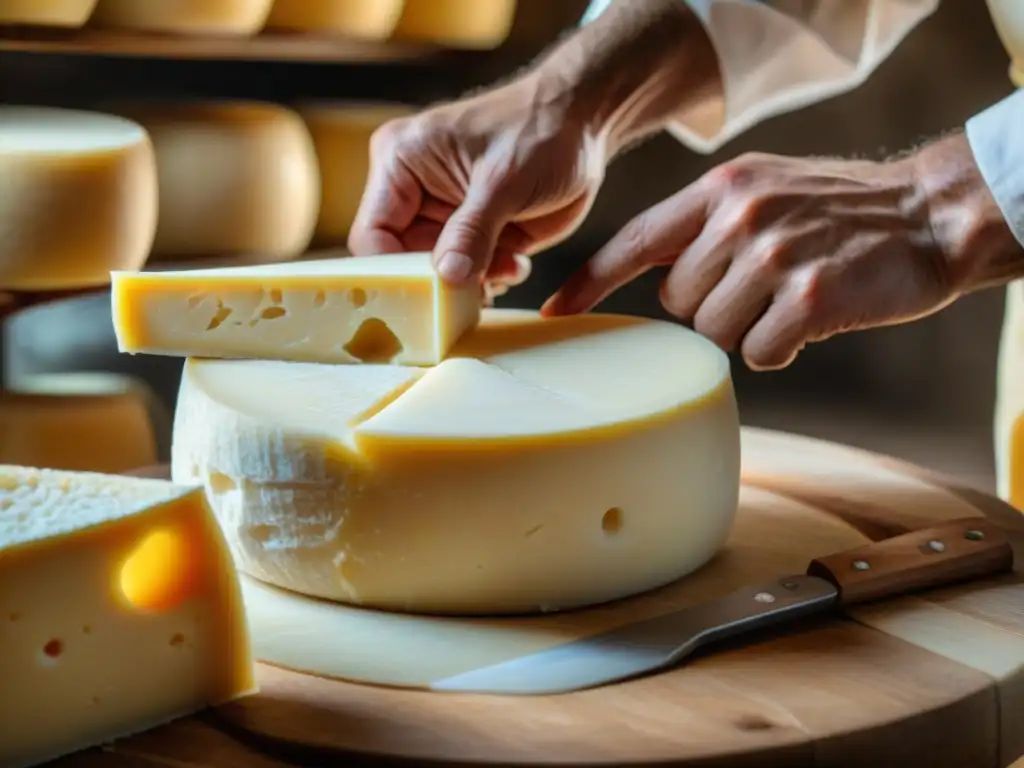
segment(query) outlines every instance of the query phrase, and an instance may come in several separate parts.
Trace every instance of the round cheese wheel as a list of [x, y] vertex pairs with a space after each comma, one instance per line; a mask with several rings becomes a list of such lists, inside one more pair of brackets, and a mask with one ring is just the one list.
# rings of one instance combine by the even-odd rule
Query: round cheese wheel
[[516, 0], [405, 0], [404, 9], [394, 34], [395, 38], [462, 49], [492, 49], [504, 42], [510, 34], [516, 11]]
[[119, 28], [130, 30], [192, 34], [238, 35], [252, 35], [258, 33], [263, 27], [274, 0], [100, 0], [91, 21], [96, 26]]
[[140, 122], [149, 132], [156, 150], [160, 208], [152, 259], [245, 255], [254, 261], [280, 261], [301, 255], [312, 239], [320, 203], [320, 182], [316, 153], [309, 133], [298, 114], [282, 106], [259, 102], [201, 101], [195, 102], [124, 106], [118, 111]]
[[414, 107], [390, 104], [321, 103], [300, 106], [299, 111], [311, 134], [319, 161], [322, 195], [314, 242], [323, 246], [344, 245], [360, 203], [369, 171], [369, 142], [374, 131], [384, 123], [414, 113]]
[[128, 377], [101, 373], [68, 373], [64, 374], [39, 374], [18, 378], [7, 391], [0, 392], [0, 464], [13, 464], [66, 470], [116, 473], [155, 463], [158, 457], [153, 425], [156, 420], [169, 417], [162, 413], [162, 405], [144, 384]]
[[455, 614], [525, 613], [573, 608], [621, 598], [671, 582], [705, 564], [726, 540], [737, 508], [740, 466], [739, 423], [727, 356], [707, 339], [675, 324], [613, 315], [591, 315], [543, 320], [534, 311], [486, 310], [482, 322], [443, 363], [428, 369], [382, 365], [323, 365], [266, 361], [189, 360], [184, 371], [174, 425], [172, 476], [179, 483], [204, 483], [243, 572], [270, 584], [316, 597], [387, 610]]
[[392, 35], [402, 12], [404, 0], [275, 0], [266, 26], [270, 29], [334, 33], [353, 37], [377, 40], [386, 40]]
[[19, 24], [39, 26], [66, 27], [75, 28], [83, 26], [88, 20], [97, 4], [97, 0], [0, 0], [0, 24]]
[[119, 117], [90, 112], [35, 107], [1, 106], [0, 111], [0, 290], [45, 291], [84, 288], [109, 284], [111, 270], [132, 270], [143, 266], [153, 240], [157, 216], [157, 178], [153, 149], [145, 131], [137, 124]]

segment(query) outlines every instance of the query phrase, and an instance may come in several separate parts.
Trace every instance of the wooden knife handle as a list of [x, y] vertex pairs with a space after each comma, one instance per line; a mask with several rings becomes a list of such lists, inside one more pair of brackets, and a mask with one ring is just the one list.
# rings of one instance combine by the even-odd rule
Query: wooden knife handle
[[1014, 557], [1008, 537], [1002, 529], [983, 517], [949, 521], [939, 526], [913, 532], [812, 561], [806, 573], [829, 580], [839, 589], [839, 605], [848, 605], [944, 585], [968, 579], [1012, 570]]

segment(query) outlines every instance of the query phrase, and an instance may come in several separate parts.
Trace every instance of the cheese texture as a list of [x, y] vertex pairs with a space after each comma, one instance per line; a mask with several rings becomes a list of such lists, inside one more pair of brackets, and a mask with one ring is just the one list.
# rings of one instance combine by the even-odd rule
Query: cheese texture
[[84, 25], [94, 10], [98, 0], [0, 0], [0, 24], [21, 24], [39, 26], [76, 28]]
[[277, 105], [259, 102], [201, 102], [154, 105], [127, 105], [118, 110], [147, 128], [155, 147], [159, 180], [159, 220], [152, 254], [155, 259], [245, 255], [265, 261], [278, 261], [299, 256], [312, 239], [320, 204], [320, 179], [315, 149], [305, 125], [295, 112]]
[[672, 323], [598, 314], [545, 320], [528, 311], [485, 310], [482, 322], [437, 366], [421, 369], [392, 366], [331, 366], [260, 361], [189, 360], [185, 367], [174, 425], [172, 472], [176, 482], [204, 484], [242, 570], [256, 579], [312, 596], [382, 609], [451, 614], [520, 613], [572, 608], [631, 595], [677, 579], [706, 563], [726, 539], [736, 510], [739, 484], [739, 427], [727, 356], [705, 338]]
[[517, 0], [405, 0], [403, 12], [395, 32], [395, 38], [439, 45], [461, 49], [490, 49], [498, 47], [509, 36], [515, 16]]
[[255, 34], [263, 28], [274, 0], [100, 0], [92, 20], [95, 25], [133, 30], [190, 34], [245, 35]]
[[164, 481], [2, 466], [0, 470], [0, 681], [0, 764], [8, 768], [31, 765], [150, 727], [255, 690], [254, 671], [239, 584], [225, 540], [200, 488], [181, 488]]
[[275, 0], [267, 24], [268, 28], [300, 31], [333, 33], [358, 38], [377, 40], [385, 40], [392, 35], [402, 12], [404, 0]]
[[111, 269], [138, 269], [144, 264], [154, 237], [157, 214], [157, 182], [153, 148], [145, 131], [137, 124], [118, 117], [91, 112], [35, 107], [0, 106], [0, 290], [58, 290], [107, 285]]
[[997, 385], [994, 427], [994, 451], [998, 495], [1020, 510], [1024, 511], [1024, 386], [1024, 283], [1017, 281], [1007, 287], [1004, 318], [997, 367]]
[[0, 391], [0, 464], [16, 464], [57, 469], [115, 473], [156, 463], [158, 459], [153, 420], [170, 418], [147, 385], [126, 377], [101, 373], [70, 373], [66, 374], [39, 374], [17, 379], [7, 391]]
[[314, 239], [318, 245], [329, 246], [345, 244], [360, 203], [369, 172], [369, 148], [371, 136], [384, 122], [414, 114], [414, 108], [395, 104], [366, 104], [320, 103], [301, 106], [299, 111], [312, 136], [318, 158], [322, 192], [319, 215]]
[[195, 357], [269, 359], [329, 363], [386, 362], [419, 366], [439, 362], [452, 345], [480, 319], [480, 286], [451, 287], [437, 276], [426, 253], [295, 262], [290, 264], [156, 273], [113, 273], [112, 306], [118, 345], [122, 352]]

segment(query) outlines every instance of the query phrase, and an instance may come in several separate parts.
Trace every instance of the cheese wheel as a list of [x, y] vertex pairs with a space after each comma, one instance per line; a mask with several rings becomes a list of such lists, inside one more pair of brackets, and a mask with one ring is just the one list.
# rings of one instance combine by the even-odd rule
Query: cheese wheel
[[404, 0], [275, 0], [267, 24], [267, 29], [276, 29], [311, 32], [324, 32], [375, 40], [386, 40], [392, 35], [403, 10]]
[[318, 159], [322, 188], [322, 195], [314, 240], [317, 245], [328, 246], [341, 245], [345, 243], [360, 203], [369, 172], [369, 144], [373, 132], [385, 122], [413, 114], [415, 108], [393, 104], [319, 103], [300, 106], [299, 111], [311, 134]]
[[396, 39], [427, 43], [462, 49], [492, 49], [504, 42], [510, 34], [516, 11], [516, 0], [405, 0], [404, 9], [394, 35]]
[[120, 111], [141, 123], [150, 133], [156, 152], [159, 183], [160, 210], [152, 257], [158, 259], [245, 255], [253, 261], [276, 261], [294, 258], [306, 250], [314, 231], [320, 203], [320, 181], [315, 149], [306, 126], [295, 112], [281, 106], [259, 102], [203, 102], [124, 106]]
[[49, 108], [0, 106], [0, 290], [48, 291], [108, 285], [111, 270], [140, 268], [144, 264], [154, 237], [157, 217], [157, 174], [152, 145], [145, 131], [137, 124], [119, 117], [96, 113]]
[[739, 492], [739, 424], [727, 356], [705, 338], [675, 324], [613, 315], [592, 315], [544, 320], [532, 311], [486, 310], [481, 324], [437, 367], [325, 365], [268, 361], [188, 360], [183, 376], [174, 426], [171, 473], [175, 482], [204, 484], [243, 572], [273, 585], [317, 597], [380, 609], [449, 614], [504, 614], [559, 610], [609, 601], [669, 583], [705, 564], [724, 543], [734, 518]]
[[160, 413], [162, 406], [144, 384], [122, 376], [99, 373], [71, 373], [67, 374], [38, 374], [17, 379], [10, 390], [0, 392], [0, 464], [14, 464], [66, 470], [116, 473], [155, 463], [158, 458], [153, 422], [167, 416]]
[[274, 0], [100, 0], [91, 22], [98, 26], [120, 28], [129, 30], [191, 34], [236, 35], [243, 36], [257, 34], [263, 27]]
[[0, 0], [0, 24], [20, 24], [38, 26], [77, 28], [83, 26], [88, 20], [97, 4], [97, 0]]

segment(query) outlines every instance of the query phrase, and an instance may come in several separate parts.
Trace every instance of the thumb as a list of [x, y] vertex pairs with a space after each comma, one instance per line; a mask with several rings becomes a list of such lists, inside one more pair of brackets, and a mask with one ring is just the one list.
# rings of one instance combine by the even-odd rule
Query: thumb
[[444, 280], [452, 284], [460, 284], [479, 279], [487, 270], [493, 258], [501, 232], [512, 219], [514, 212], [506, 191], [501, 185], [486, 185], [474, 182], [470, 187], [462, 203], [447, 220], [437, 240], [434, 251], [435, 268]]

